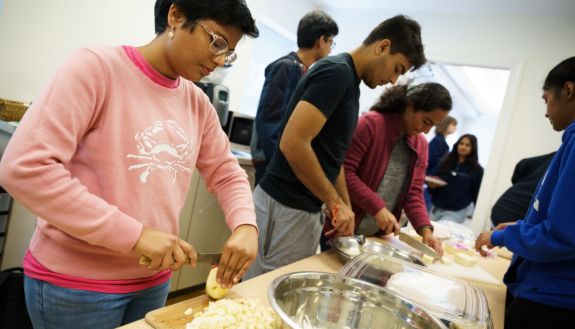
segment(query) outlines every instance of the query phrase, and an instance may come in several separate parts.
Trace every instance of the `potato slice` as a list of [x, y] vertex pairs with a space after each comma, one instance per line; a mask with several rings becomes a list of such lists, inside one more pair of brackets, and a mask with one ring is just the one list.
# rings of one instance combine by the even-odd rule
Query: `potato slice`
[[205, 290], [208, 296], [216, 300], [218, 300], [222, 298], [227, 294], [228, 290], [228, 289], [222, 287], [217, 283], [216, 278], [218, 267], [213, 267], [210, 271], [207, 278]]

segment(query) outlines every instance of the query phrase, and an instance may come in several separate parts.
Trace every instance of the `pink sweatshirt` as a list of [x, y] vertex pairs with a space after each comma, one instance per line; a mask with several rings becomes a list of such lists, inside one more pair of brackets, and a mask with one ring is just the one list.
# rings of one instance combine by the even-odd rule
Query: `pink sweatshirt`
[[130, 59], [121, 47], [107, 48], [78, 49], [56, 74], [49, 86], [28, 110], [8, 145], [0, 164], [0, 184], [16, 199], [38, 216], [37, 226], [30, 244], [30, 251], [39, 262], [51, 271], [81, 278], [100, 280], [117, 280], [150, 277], [158, 273], [138, 264], [138, 256], [132, 251], [144, 226], [178, 235], [179, 215], [184, 203], [193, 173], [196, 167], [205, 180], [209, 191], [215, 194], [231, 230], [242, 224], [256, 225], [250, 187], [246, 175], [231, 152], [228, 140], [221, 128], [216, 113], [205, 94], [191, 82], [181, 79], [177, 88], [169, 88], [150, 80]]

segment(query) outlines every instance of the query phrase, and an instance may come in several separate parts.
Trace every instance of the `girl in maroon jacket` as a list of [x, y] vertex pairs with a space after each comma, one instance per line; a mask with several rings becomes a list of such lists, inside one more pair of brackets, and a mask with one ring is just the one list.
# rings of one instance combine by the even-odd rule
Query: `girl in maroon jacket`
[[423, 242], [432, 247], [442, 256], [443, 251], [440, 242], [433, 237], [433, 228], [426, 210], [423, 193], [423, 185], [428, 159], [428, 144], [423, 134], [442, 121], [451, 109], [452, 103], [448, 90], [438, 83], [425, 83], [413, 86], [394, 86], [385, 92], [371, 110], [360, 117], [344, 162], [346, 180], [355, 216], [356, 234], [362, 234], [367, 236], [380, 235], [399, 232], [398, 220], [403, 210], [414, 228], [423, 237]]

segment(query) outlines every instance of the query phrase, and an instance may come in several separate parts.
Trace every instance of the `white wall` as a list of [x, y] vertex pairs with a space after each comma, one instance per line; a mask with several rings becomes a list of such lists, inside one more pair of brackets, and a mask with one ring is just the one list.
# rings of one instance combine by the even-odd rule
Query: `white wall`
[[[246, 0], [246, 1], [256, 20], [261, 18], [275, 23], [280, 27], [295, 34], [297, 30], [297, 26], [300, 19], [306, 13], [316, 8], [310, 1], [304, 0], [274, 1], [266, 0]], [[248, 38], [244, 38], [238, 47], [239, 51], [238, 59], [234, 64], [225, 80], [225, 85], [230, 88], [230, 110], [235, 111], [239, 110], [239, 103], [242, 96], [238, 94], [244, 91], [246, 85], [249, 86], [251, 82], [246, 79], [253, 46], [253, 39]], [[255, 116], [256, 109], [253, 112]], [[247, 115], [252, 113], [243, 113]], [[281, 54], [277, 57], [284, 55], [285, 54]]]
[[[155, 0], [108, 0], [88, 1], [66, 0], [5, 0], [0, 15], [0, 98], [28, 101], [33, 101], [43, 87], [72, 50], [82, 46], [98, 44], [111, 45], [127, 44], [137, 46], [143, 45], [154, 38], [154, 22], [153, 9]], [[273, 20], [281, 26], [295, 33], [299, 19], [308, 11], [314, 9], [312, 4], [305, 0], [278, 1], [248, 0], [247, 4], [256, 20], [262, 15]], [[239, 97], [233, 90], [242, 90], [246, 83], [243, 72], [251, 51], [251, 39], [245, 38], [238, 46], [239, 60], [227, 78], [226, 83], [230, 88], [230, 104], [232, 108]]]
[[[544, 115], [545, 107], [541, 99], [541, 86], [549, 70], [560, 61], [575, 54], [575, 45], [572, 41], [572, 34], [575, 29], [574, 10], [563, 14], [548, 14], [542, 11], [536, 14], [504, 14], [452, 13], [409, 11], [404, 13], [417, 20], [422, 26], [423, 39], [428, 59], [444, 62], [492, 67], [510, 68], [512, 72], [505, 102], [496, 131], [496, 136], [480, 194], [472, 225], [477, 232], [485, 228], [488, 223], [491, 206], [510, 184], [510, 179], [515, 164], [522, 158], [546, 153], [556, 149], [560, 144], [560, 134], [553, 131]], [[342, 28], [337, 40], [337, 52], [354, 49], [372, 29], [385, 18], [399, 13], [395, 11], [333, 10], [330, 13]], [[361, 108], [368, 107], [381, 92], [362, 88]]]

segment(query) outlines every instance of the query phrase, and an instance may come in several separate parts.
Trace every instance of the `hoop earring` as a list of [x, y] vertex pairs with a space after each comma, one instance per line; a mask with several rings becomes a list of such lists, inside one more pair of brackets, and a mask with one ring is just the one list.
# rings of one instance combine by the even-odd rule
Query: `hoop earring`
[[169, 38], [172, 39], [174, 38], [174, 27], [172, 26], [171, 25], [171, 29], [168, 34]]

